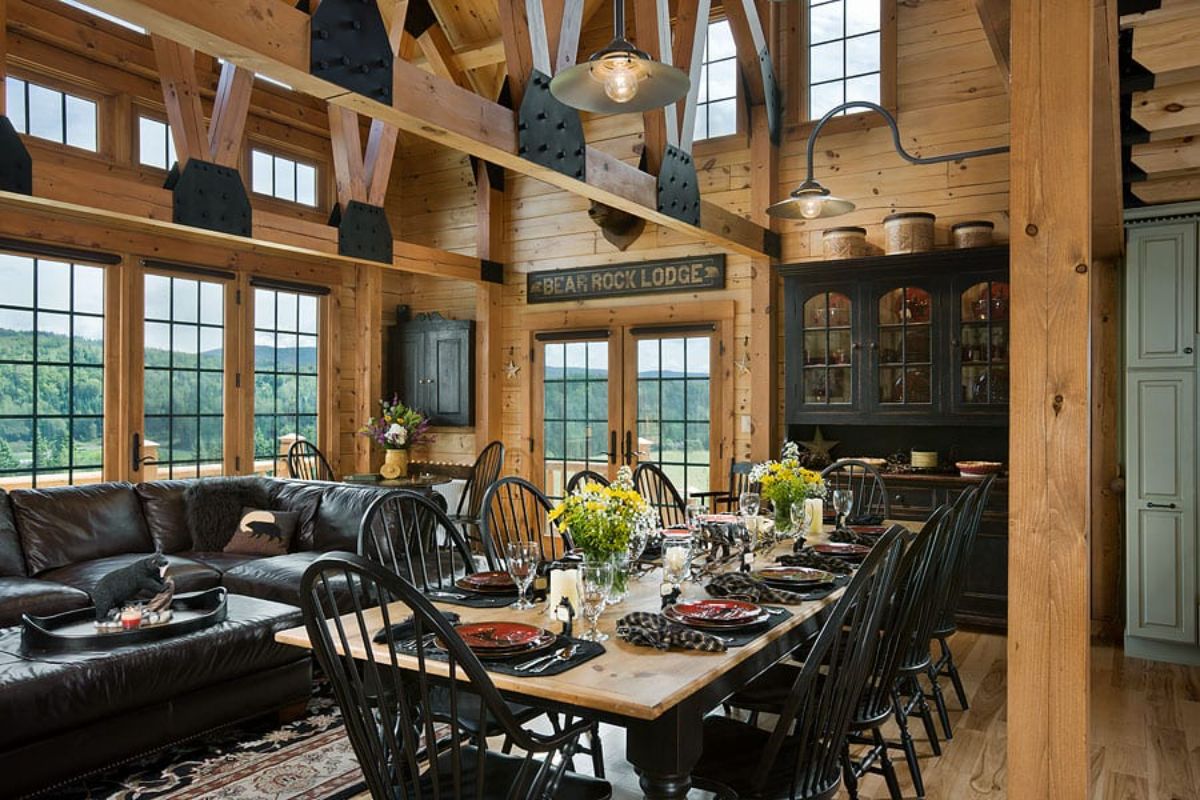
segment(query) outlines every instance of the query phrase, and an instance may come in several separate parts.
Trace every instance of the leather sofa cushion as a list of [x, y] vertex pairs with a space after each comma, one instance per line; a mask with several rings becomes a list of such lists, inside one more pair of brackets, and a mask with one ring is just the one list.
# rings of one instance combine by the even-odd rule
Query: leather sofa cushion
[[224, 573], [236, 567], [259, 558], [255, 556], [221, 552], [207, 552], [190, 550], [177, 554], [181, 557], [196, 561]]
[[[112, 571], [147, 557], [147, 553], [130, 553], [73, 564], [45, 572], [39, 577], [77, 588], [90, 593], [101, 578]], [[176, 594], [207, 590], [221, 584], [221, 575], [217, 570], [195, 561], [173, 554], [166, 557], [169, 563], [167, 575], [174, 579]]]
[[164, 480], [135, 484], [135, 490], [140, 500], [148, 530], [156, 545], [166, 554], [192, 549], [192, 542], [187, 520], [184, 493], [190, 482], [182, 480]]
[[272, 509], [297, 512], [299, 516], [298, 526], [291, 547], [291, 551], [304, 551], [314, 549], [316, 520], [324, 493], [333, 488], [337, 488], [338, 484], [328, 483], [306, 482], [282, 479], [271, 482]]
[[25, 562], [8, 495], [4, 490], [0, 490], [0, 576], [23, 576], [27, 574]]
[[142, 514], [141, 506], [131, 483], [115, 482], [92, 485], [38, 489], [15, 490], [10, 495], [29, 572], [35, 576], [59, 567], [121, 554], [152, 552], [153, 544]]
[[313, 548], [322, 552], [335, 551], [356, 552], [360, 525], [365, 514], [374, 501], [391, 489], [335, 485], [325, 489], [317, 514]]
[[27, 613], [36, 616], [44, 616], [87, 607], [92, 604], [89, 596], [81, 590], [50, 581], [25, 577], [0, 577], [0, 628], [18, 625], [22, 614]]
[[309, 565], [321, 554], [309, 551], [255, 559], [233, 568], [223, 575], [222, 583], [232, 593], [247, 595], [293, 605], [299, 605], [301, 577]]
[[[143, 645], [133, 645], [110, 650], [51, 655], [21, 654], [21, 628], [0, 629], [0, 690], [7, 724], [0, 726], [0, 749], [27, 742], [106, 717], [161, 702], [176, 696], [309, 658], [307, 651], [274, 642], [275, 633], [304, 624], [298, 609], [249, 597], [228, 596], [228, 619], [212, 627]], [[225, 702], [220, 691], [213, 690], [212, 703]], [[229, 717], [237, 717], [238, 709], [232, 708]]]

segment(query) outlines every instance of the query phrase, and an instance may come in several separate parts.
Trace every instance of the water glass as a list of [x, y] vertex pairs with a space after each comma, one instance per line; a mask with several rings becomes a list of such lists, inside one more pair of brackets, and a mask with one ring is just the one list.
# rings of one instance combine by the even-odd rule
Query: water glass
[[691, 535], [675, 533], [665, 533], [662, 538], [663, 570], [663, 581], [674, 587], [679, 587], [690, 577], [691, 561], [694, 541]]
[[610, 564], [585, 563], [579, 567], [581, 611], [589, 626], [588, 630], [581, 634], [579, 638], [589, 641], [598, 642], [608, 640], [608, 635], [598, 630], [598, 620], [608, 603], [612, 585], [612, 568]]
[[540, 560], [540, 547], [536, 542], [528, 541], [512, 541], [505, 544], [505, 550], [507, 569], [518, 588], [519, 593], [518, 600], [510, 606], [517, 610], [526, 610], [534, 607], [534, 603], [527, 599], [526, 594], [535, 577]]
[[809, 530], [812, 524], [812, 507], [803, 499], [792, 504], [790, 512], [791, 514], [792, 532], [795, 537], [800, 538]]
[[760, 497], [757, 492], [742, 492], [739, 496], [739, 508], [743, 517], [752, 517], [758, 515], [760, 508]]
[[700, 517], [704, 515], [705, 511], [704, 505], [694, 502], [687, 505], [686, 510], [687, 525], [689, 530], [694, 533], [700, 528]]
[[853, 492], [849, 489], [837, 489], [832, 492], [832, 499], [835, 512], [837, 516], [837, 527], [842, 528], [847, 514], [851, 511], [853, 504]]

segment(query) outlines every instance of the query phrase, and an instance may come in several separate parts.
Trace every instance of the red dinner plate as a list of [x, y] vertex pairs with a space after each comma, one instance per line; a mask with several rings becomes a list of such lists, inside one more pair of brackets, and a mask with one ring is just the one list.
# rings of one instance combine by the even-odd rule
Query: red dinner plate
[[503, 656], [536, 651], [553, 645], [557, 638], [555, 634], [545, 629], [528, 624], [500, 621], [463, 624], [456, 627], [456, 631], [470, 648], [479, 655]]
[[741, 624], [755, 620], [763, 615], [763, 609], [756, 604], [747, 601], [726, 599], [702, 599], [702, 600], [678, 603], [670, 607], [674, 615], [682, 619], [716, 623]]
[[731, 514], [704, 514], [698, 516], [699, 521], [703, 523], [709, 523], [732, 524], [737, 522], [739, 518], [735, 515]]
[[870, 553], [871, 548], [864, 545], [849, 543], [830, 542], [826, 543], [813, 544], [811, 548], [814, 552], [825, 555], [839, 556], [844, 557], [864, 557]]
[[829, 572], [812, 568], [796, 566], [777, 566], [763, 568], [752, 573], [752, 576], [769, 583], [789, 587], [810, 587], [815, 585], [831, 583], [836, 580], [836, 576]]
[[887, 530], [887, 526], [877, 525], [851, 525], [847, 527], [852, 531], [859, 534], [879, 536], [883, 535]]
[[456, 581], [456, 586], [467, 590], [486, 593], [510, 593], [516, 591], [516, 586], [512, 578], [507, 572], [493, 571], [486, 571], [465, 576]]

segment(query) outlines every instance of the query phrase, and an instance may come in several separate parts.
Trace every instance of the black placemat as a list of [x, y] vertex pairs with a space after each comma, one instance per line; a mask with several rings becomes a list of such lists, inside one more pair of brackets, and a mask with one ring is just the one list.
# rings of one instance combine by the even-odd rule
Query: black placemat
[[774, 628], [789, 620], [795, 615], [784, 607], [764, 605], [771, 613], [769, 619], [760, 624], [742, 631], [725, 633], [717, 630], [694, 628], [722, 639], [725, 643], [727, 648], [734, 648], [744, 646], [754, 641]]
[[435, 592], [427, 592], [426, 596], [432, 602], [476, 608], [499, 608], [509, 606], [517, 602], [517, 594], [486, 594], [455, 588], [444, 590], [447, 594], [439, 594]]
[[843, 575], [837, 577], [833, 583], [825, 585], [807, 592], [796, 592], [802, 596], [804, 601], [812, 601], [824, 599], [837, 590], [846, 586], [849, 582], [852, 576], [848, 575]]
[[[489, 671], [517, 677], [544, 677], [558, 675], [577, 667], [605, 653], [606, 649], [602, 644], [560, 635], [552, 648], [541, 655], [549, 655], [569, 645], [576, 645], [576, 650], [569, 660], [556, 659], [542, 671], [518, 671], [515, 666], [533, 660], [538, 656], [526, 654], [506, 659], [481, 659], [482, 665]], [[442, 661], [448, 660], [445, 652], [430, 644], [424, 650], [425, 657], [433, 660]], [[411, 640], [404, 642], [397, 642], [397, 649], [402, 653], [416, 656], [416, 651]]]

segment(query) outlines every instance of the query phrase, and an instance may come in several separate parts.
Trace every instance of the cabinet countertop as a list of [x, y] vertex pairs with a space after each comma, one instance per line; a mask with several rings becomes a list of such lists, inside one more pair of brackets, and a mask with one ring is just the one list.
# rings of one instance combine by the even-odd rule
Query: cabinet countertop
[[[951, 473], [911, 473], [883, 472], [881, 475], [885, 483], [904, 483], [950, 485], [971, 485], [981, 482], [982, 478], [965, 477]], [[994, 487], [1007, 486], [1007, 475], [1003, 474], [994, 483]]]

